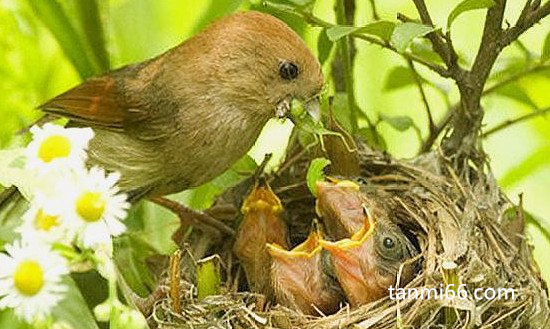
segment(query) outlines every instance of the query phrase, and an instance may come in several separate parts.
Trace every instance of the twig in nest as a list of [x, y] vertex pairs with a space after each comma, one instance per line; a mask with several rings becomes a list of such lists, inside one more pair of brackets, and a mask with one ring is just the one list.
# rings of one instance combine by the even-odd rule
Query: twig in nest
[[178, 314], [182, 312], [181, 306], [180, 283], [180, 274], [181, 254], [181, 250], [177, 250], [170, 258], [170, 266], [169, 271], [170, 275], [169, 280], [169, 287], [170, 285], [169, 293], [173, 312]]

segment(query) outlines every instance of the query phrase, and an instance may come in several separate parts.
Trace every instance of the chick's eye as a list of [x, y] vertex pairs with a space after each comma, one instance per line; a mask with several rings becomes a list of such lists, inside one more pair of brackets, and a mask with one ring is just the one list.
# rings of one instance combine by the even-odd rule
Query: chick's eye
[[383, 246], [387, 249], [393, 249], [395, 247], [395, 243], [393, 239], [389, 237], [385, 237], [383, 240]]
[[378, 238], [378, 243], [377, 250], [380, 256], [385, 259], [390, 260], [398, 261], [402, 260], [405, 256], [402, 243], [396, 235], [392, 234], [381, 234]]
[[299, 71], [297, 65], [289, 61], [283, 61], [279, 66], [279, 74], [283, 79], [288, 80], [293, 80], [298, 77]]

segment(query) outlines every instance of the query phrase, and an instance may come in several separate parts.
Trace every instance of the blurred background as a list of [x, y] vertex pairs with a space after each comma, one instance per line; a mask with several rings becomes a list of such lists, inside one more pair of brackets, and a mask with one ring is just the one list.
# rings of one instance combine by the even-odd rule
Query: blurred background
[[[15, 132], [36, 120], [40, 115], [34, 109], [37, 105], [77, 84], [88, 76], [155, 56], [189, 38], [215, 18], [237, 10], [254, 9], [269, 11], [284, 19], [303, 37], [314, 52], [320, 52], [320, 28], [312, 28], [296, 17], [275, 12], [258, 2], [238, 0], [164, 0], [46, 1], [0, 0], [0, 124], [0, 148], [23, 146], [26, 137], [15, 137]], [[502, 188], [513, 202], [517, 203], [522, 192], [525, 209], [535, 218], [528, 227], [528, 234], [545, 279], [550, 280], [550, 165], [550, 116], [541, 115], [489, 134], [483, 140], [492, 169]], [[400, 127], [381, 120], [376, 129], [385, 142], [388, 152], [399, 158], [412, 157], [420, 151], [419, 136], [427, 137], [427, 120], [420, 95], [403, 58], [378, 46], [356, 40], [357, 52], [354, 65], [355, 96], [359, 107], [373, 123], [388, 117], [410, 118], [413, 124]], [[543, 45], [550, 31], [550, 21], [546, 19], [523, 35], [518, 43], [512, 45], [502, 54], [493, 71], [492, 81], [513, 77], [511, 82], [483, 98], [486, 132], [505, 121], [550, 107], [550, 63], [540, 61]], [[478, 49], [484, 15], [483, 11], [471, 11], [459, 17], [452, 26], [453, 41], [465, 65], [471, 62]], [[436, 123], [442, 120], [449, 106], [458, 100], [458, 93], [451, 80], [443, 79], [419, 66], [418, 71], [426, 81], [426, 92]], [[257, 163], [262, 160], [265, 153], [276, 153], [270, 167], [276, 167], [283, 154], [292, 126], [289, 122], [272, 121], [250, 154]], [[383, 19], [394, 21], [398, 12], [412, 18], [417, 15], [411, 1], [399, 0], [376, 1], [378, 15]], [[211, 185], [177, 196], [197, 208], [204, 208], [216, 192], [216, 186]], [[460, 1], [435, 1], [426, 1], [436, 26], [445, 26], [448, 14]], [[372, 1], [356, 1], [356, 26], [373, 22]], [[313, 14], [330, 22], [335, 22], [332, 0], [316, 0]], [[524, 1], [509, 1], [506, 18], [513, 23], [521, 11]], [[170, 217], [168, 228], [173, 230], [177, 225], [172, 216], [155, 208], [149, 208], [152, 217]], [[533, 65], [539, 67], [528, 74], [513, 74]], [[330, 60], [324, 64], [325, 75], [330, 73]], [[330, 82], [326, 94], [334, 93]], [[334, 49], [328, 56], [336, 56]]]

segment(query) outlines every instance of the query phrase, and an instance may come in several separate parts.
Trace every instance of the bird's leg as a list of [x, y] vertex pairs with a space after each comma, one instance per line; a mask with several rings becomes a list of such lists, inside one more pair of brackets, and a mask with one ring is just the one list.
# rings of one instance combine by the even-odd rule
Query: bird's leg
[[205, 232], [220, 235], [228, 235], [232, 236], [235, 235], [235, 231], [230, 227], [219, 221], [213, 217], [207, 212], [200, 212], [189, 208], [177, 202], [164, 197], [156, 197], [149, 199], [153, 202], [173, 212], [179, 217], [182, 225], [193, 226]]

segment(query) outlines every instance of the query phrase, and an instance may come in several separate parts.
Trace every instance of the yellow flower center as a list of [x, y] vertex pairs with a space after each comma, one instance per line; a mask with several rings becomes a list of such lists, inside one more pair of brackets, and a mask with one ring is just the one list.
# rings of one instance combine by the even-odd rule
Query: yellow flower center
[[16, 288], [21, 294], [29, 296], [36, 295], [40, 291], [44, 284], [43, 275], [43, 270], [37, 262], [31, 260], [27, 260], [20, 263], [17, 267], [14, 276], [14, 284]]
[[47, 231], [49, 231], [52, 227], [59, 226], [59, 216], [49, 215], [45, 213], [41, 208], [37, 213], [35, 217], [35, 221], [34, 223], [36, 228], [40, 230]]
[[100, 193], [96, 192], [86, 191], [80, 195], [76, 202], [76, 210], [79, 216], [88, 222], [93, 222], [97, 221], [101, 218], [103, 214], [105, 209], [106, 203], [103, 199]]
[[58, 135], [51, 135], [44, 140], [41, 144], [38, 151], [38, 157], [44, 162], [48, 163], [57, 158], [62, 158], [66, 157], [70, 154], [71, 148], [70, 140], [66, 137]]

